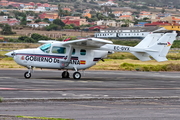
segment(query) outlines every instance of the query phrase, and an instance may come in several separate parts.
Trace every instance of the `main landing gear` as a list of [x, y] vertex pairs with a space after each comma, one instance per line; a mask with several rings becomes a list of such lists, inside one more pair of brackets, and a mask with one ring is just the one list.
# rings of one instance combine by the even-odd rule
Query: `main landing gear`
[[[76, 79], [80, 79], [81, 77], [81, 73], [79, 72], [74, 72], [73, 74], [73, 78]], [[62, 74], [62, 78], [69, 78], [69, 72], [67, 71], [63, 71]]]
[[69, 78], [69, 72], [67, 71], [63, 71], [62, 74], [62, 78]]
[[[28, 67], [28, 71], [24, 73], [24, 77], [27, 79], [31, 78], [31, 71], [33, 71], [33, 67]], [[76, 70], [77, 71], [73, 73], [73, 78], [76, 79], [80, 79], [81, 77], [81, 73]], [[71, 78], [69, 76], [69, 72], [67, 71], [63, 71], [62, 74], [62, 78]]]
[[75, 79], [80, 79], [81, 78], [81, 74], [78, 72], [74, 72], [73, 77]]

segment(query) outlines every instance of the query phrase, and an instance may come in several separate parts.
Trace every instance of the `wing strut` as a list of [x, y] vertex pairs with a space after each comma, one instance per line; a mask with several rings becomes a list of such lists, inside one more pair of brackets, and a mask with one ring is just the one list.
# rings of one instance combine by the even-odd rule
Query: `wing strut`
[[60, 69], [62, 69], [66, 67], [70, 64], [71, 57], [73, 49], [71, 45], [70, 44], [69, 52], [68, 50], [68, 55], [66, 56], [61, 60], [60, 61]]

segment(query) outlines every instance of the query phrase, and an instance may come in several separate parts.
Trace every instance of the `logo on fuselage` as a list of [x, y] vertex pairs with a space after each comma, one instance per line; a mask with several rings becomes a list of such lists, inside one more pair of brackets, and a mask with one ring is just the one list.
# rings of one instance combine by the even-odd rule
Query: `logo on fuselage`
[[[32, 56], [25, 56], [25, 59], [24, 56], [22, 56], [21, 59], [22, 60], [26, 59], [24, 60], [29, 61], [41, 62], [54, 63], [60, 63], [60, 60], [62, 60], [58, 58], [46, 57]], [[86, 61], [84, 60], [75, 60], [71, 59], [70, 62], [70, 64], [81, 65], [85, 65], [86, 63]]]
[[24, 56], [23, 57], [22, 55], [21, 60], [24, 60]]
[[59, 59], [56, 58], [46, 57], [32, 56], [26, 56], [25, 59], [27, 61], [33, 61], [42, 62], [46, 62], [53, 63], [51, 62], [58, 63], [59, 63]]

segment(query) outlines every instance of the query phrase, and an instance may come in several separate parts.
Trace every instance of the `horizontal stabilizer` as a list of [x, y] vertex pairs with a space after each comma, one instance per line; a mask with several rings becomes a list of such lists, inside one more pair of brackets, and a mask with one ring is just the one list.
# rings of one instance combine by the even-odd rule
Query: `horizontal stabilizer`
[[143, 52], [130, 52], [140, 60], [143, 61], [147, 61], [151, 60], [151, 59], [147, 53]]

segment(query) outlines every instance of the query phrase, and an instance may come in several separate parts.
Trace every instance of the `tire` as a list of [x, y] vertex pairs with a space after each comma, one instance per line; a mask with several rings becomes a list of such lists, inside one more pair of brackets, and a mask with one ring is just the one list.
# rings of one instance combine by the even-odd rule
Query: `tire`
[[63, 71], [62, 76], [62, 78], [69, 78], [69, 72], [65, 71]]
[[27, 72], [25, 72], [24, 75], [25, 78], [27, 79], [31, 78], [31, 73]]
[[73, 77], [75, 79], [80, 79], [81, 78], [81, 74], [78, 72], [74, 72]]

